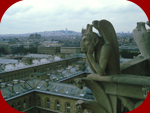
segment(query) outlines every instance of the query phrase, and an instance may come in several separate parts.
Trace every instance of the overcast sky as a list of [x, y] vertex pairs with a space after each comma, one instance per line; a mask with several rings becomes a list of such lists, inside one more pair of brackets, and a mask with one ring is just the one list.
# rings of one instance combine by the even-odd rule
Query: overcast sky
[[25, 33], [40, 32], [45, 31], [64, 30], [66, 29], [75, 31], [80, 32], [82, 28], [86, 28], [87, 23], [91, 24], [93, 20], [97, 20], [106, 19], [110, 21], [114, 26], [116, 32], [132, 32], [135, 27], [136, 27], [136, 23], [141, 21], [146, 22], [148, 19], [146, 15], [142, 9], [135, 4], [131, 2], [124, 0], [24, 0], [22, 1], [17, 3], [11, 6], [5, 13], [0, 24], [0, 34], [20, 34]]

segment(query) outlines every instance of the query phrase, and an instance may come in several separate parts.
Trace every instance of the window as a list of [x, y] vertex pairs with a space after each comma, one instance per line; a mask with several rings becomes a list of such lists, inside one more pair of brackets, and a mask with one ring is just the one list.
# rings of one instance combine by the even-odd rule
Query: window
[[3, 82], [5, 82], [5, 78], [4, 76]]
[[29, 99], [29, 108], [31, 105], [31, 96]]
[[70, 104], [68, 103], [66, 103], [66, 113], [70, 113]]
[[34, 73], [35, 72], [38, 70], [34, 69]]
[[38, 99], [38, 106], [41, 106], [41, 100], [39, 96]]
[[48, 98], [46, 101], [46, 107], [49, 108], [50, 108], [50, 102]]
[[18, 104], [18, 111], [20, 111], [20, 101]]
[[13, 75], [11, 75], [11, 80], [13, 80]]
[[59, 101], [56, 101], [56, 110], [60, 110], [60, 105]]
[[24, 109], [26, 109], [26, 102], [25, 99], [23, 105]]

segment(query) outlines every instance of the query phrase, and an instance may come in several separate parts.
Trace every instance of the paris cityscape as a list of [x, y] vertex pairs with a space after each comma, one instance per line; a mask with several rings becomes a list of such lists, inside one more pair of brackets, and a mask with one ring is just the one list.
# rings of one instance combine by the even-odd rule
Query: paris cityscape
[[[0, 26], [0, 90], [5, 101], [13, 108], [19, 111], [29, 113], [109, 113], [122, 113], [131, 111], [141, 105], [147, 96], [149, 91], [148, 87], [150, 84], [149, 72], [150, 64], [150, 52], [149, 54], [150, 37], [149, 22], [146, 16], [140, 8], [131, 2], [117, 0], [113, 3], [111, 0], [101, 1], [95, 0], [91, 2], [90, 0], [81, 0], [83, 2], [80, 4], [80, 0], [75, 1], [64, 0], [63, 2], [59, 0], [54, 1], [42, 0], [44, 2], [32, 0], [30, 3], [29, 0], [25, 0], [15, 4], [7, 10], [2, 19]], [[84, 38], [90, 38], [90, 44], [94, 44], [93, 40], [96, 38], [89, 35], [91, 32], [102, 39], [104, 42], [100, 49], [101, 50], [97, 53], [99, 45], [95, 45], [90, 58], [88, 51], [84, 52], [82, 46], [84, 42]], [[103, 21], [108, 30], [101, 28], [100, 26]], [[107, 51], [106, 45], [111, 47], [110, 51]], [[98, 21], [98, 27], [93, 23]], [[100, 56], [106, 55], [105, 59]], [[110, 33], [112, 37], [107, 37]], [[139, 18], [135, 18], [138, 14]], [[85, 47], [88, 48], [88, 43]], [[115, 65], [118, 70], [115, 70]]]

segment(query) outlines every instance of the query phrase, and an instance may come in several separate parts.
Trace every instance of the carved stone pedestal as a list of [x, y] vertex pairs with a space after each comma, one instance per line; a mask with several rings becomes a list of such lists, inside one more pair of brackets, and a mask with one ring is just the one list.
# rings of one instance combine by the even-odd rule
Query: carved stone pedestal
[[[80, 101], [82, 100], [77, 101], [76, 106], [76, 107], [81, 110], [77, 110], [77, 113], [81, 113], [85, 110], [83, 109], [88, 109], [92, 110], [93, 113], [120, 113], [124, 111], [125, 110], [131, 111], [132, 110], [139, 106], [144, 100], [146, 98], [146, 94], [148, 94], [149, 87], [145, 87], [150, 85], [150, 77], [143, 77], [135, 75], [120, 75], [104, 76], [100, 76], [96, 74], [92, 74], [87, 77], [88, 78], [83, 78], [75, 79], [76, 85], [80, 88], [84, 88], [82, 87], [87, 86], [93, 93], [95, 100], [93, 101]], [[81, 109], [82, 107], [82, 111]]]

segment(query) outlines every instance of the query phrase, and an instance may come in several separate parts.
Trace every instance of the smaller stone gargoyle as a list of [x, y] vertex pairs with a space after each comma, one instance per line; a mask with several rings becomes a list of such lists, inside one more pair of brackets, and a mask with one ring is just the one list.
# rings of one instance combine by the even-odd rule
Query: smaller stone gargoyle
[[150, 59], [150, 51], [149, 53], [150, 49], [150, 29], [147, 30], [145, 26], [146, 23], [149, 27], [149, 21], [145, 22], [147, 23], [143, 22], [137, 22], [137, 26], [136, 29], [133, 30], [133, 36], [135, 41], [137, 45], [140, 50], [141, 53], [144, 58], [146, 58]]

